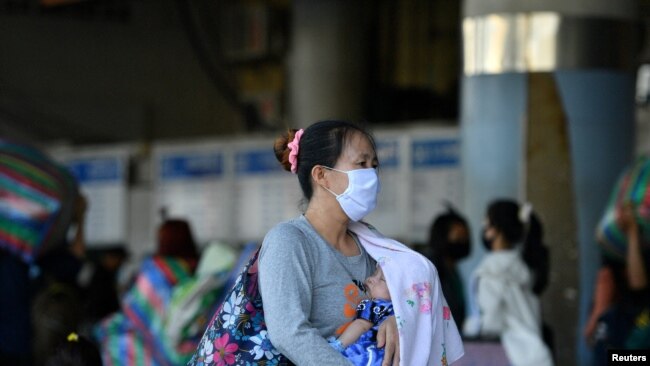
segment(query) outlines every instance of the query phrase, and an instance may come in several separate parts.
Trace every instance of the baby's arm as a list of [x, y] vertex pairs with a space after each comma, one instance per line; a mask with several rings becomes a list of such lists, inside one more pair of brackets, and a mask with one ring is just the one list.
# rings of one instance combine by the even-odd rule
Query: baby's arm
[[373, 324], [369, 321], [364, 319], [357, 318], [349, 325], [339, 337], [338, 339], [344, 348], [355, 342], [362, 334], [371, 329]]

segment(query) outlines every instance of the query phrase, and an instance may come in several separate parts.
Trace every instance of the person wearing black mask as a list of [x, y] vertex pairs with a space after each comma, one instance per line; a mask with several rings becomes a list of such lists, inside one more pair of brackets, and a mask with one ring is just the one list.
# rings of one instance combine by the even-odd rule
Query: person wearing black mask
[[482, 240], [487, 252], [474, 272], [470, 282], [471, 293], [470, 298], [471, 313], [463, 326], [465, 336], [499, 337], [511, 365], [516, 366], [532, 365], [545, 366], [553, 366], [552, 345], [550, 334], [543, 330], [539, 297], [548, 284], [549, 251], [543, 241], [543, 232], [541, 222], [529, 203], [521, 205], [514, 200], [500, 199], [490, 203], [487, 209], [482, 235]]
[[466, 219], [457, 213], [449, 204], [446, 212], [436, 217], [431, 226], [429, 236], [429, 243], [430, 259], [437, 268], [441, 283], [444, 296], [447, 300], [454, 319], [457, 325], [462, 325], [466, 315], [465, 293], [462, 279], [457, 268], [457, 263], [469, 255], [471, 248], [470, 242], [469, 227]]

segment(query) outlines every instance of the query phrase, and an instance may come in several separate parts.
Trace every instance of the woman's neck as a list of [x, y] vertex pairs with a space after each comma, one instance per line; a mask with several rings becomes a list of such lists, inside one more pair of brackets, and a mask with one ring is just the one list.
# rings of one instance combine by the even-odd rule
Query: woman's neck
[[492, 251], [501, 251], [510, 249], [511, 247], [510, 243], [509, 243], [500, 235], [494, 239], [494, 240], [492, 244]]
[[347, 230], [349, 222], [349, 218], [342, 218], [337, 215], [332, 214], [332, 210], [316, 204], [312, 201], [305, 212], [304, 216], [319, 234], [335, 249], [347, 256], [358, 255], [359, 251], [357, 246], [353, 239], [347, 234]]

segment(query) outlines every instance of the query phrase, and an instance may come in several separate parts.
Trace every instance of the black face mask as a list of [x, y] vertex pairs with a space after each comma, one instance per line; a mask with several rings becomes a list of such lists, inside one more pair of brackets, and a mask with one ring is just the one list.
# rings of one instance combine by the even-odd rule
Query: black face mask
[[448, 242], [446, 245], [446, 254], [452, 259], [457, 261], [458, 260], [465, 258], [469, 255], [470, 251], [470, 243], [466, 239], [462, 241]]
[[491, 251], [492, 249], [493, 239], [488, 239], [486, 236], [486, 230], [485, 228], [482, 232], [481, 238], [483, 245], [487, 251]]

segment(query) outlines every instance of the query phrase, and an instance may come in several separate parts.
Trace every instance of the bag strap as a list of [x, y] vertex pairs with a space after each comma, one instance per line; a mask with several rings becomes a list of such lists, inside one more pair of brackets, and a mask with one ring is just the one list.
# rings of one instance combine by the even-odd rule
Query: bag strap
[[215, 304], [219, 304], [217, 307], [224, 301], [232, 289], [235, 287], [237, 280], [241, 275], [242, 281], [247, 281], [247, 275], [250, 268], [257, 260], [261, 248], [255, 243], [253, 242], [246, 245], [242, 250], [235, 265], [231, 269], [228, 279], [222, 288], [229, 290], [221, 293], [215, 302]]
[[260, 247], [256, 249], [254, 253], [252, 254], [248, 263], [245, 268], [246, 271], [248, 275], [256, 274], [258, 270], [258, 257], [261, 249], [261, 245]]

